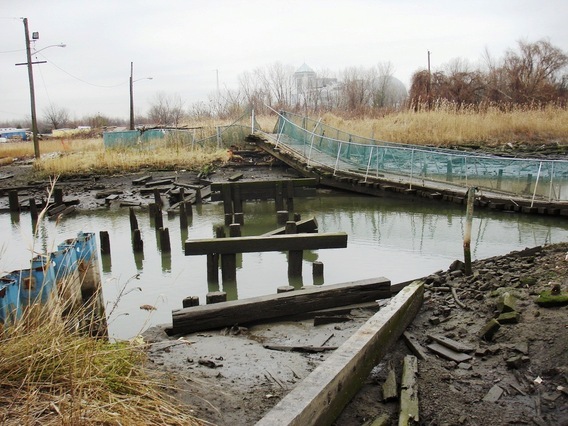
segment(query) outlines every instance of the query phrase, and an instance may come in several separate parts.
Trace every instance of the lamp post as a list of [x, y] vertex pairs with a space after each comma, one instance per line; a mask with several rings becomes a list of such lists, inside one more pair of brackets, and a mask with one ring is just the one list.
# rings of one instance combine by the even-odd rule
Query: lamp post
[[[26, 49], [27, 62], [16, 64], [17, 65], [27, 65], [30, 90], [31, 116], [32, 126], [32, 137], [34, 148], [34, 157], [38, 160], [40, 157], [40, 152], [38, 138], [38, 131], [35, 100], [35, 95], [33, 75], [33, 63], [44, 63], [47, 61], [32, 62], [31, 53], [32, 55], [31, 49], [27, 17], [23, 19], [25, 33]], [[58, 45], [50, 45], [33, 53], [37, 53], [50, 47], [65, 47], [65, 44], [60, 44]], [[34, 33], [34, 40], [37, 40], [40, 36]]]
[[133, 88], [133, 83], [137, 81], [138, 81], [147, 79], [152, 81], [153, 77], [148, 77], [142, 78], [135, 80], [133, 80], [133, 62], [131, 62], [131, 66], [129, 82], [130, 105], [130, 114], [129, 127], [130, 131], [135, 129], [134, 124], [134, 109]]

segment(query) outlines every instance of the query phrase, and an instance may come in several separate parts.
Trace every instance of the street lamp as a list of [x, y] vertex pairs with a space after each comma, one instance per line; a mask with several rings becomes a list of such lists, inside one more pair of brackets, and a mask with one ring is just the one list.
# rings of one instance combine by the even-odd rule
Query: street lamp
[[[33, 74], [33, 64], [38, 63], [45, 63], [45, 61], [32, 62], [31, 53], [32, 55], [31, 49], [27, 18], [23, 18], [23, 22], [25, 31], [26, 48], [27, 62], [16, 64], [17, 65], [27, 65], [30, 90], [31, 112], [33, 142], [34, 148], [34, 157], [39, 160], [40, 156], [40, 152], [38, 138], [38, 131], [36, 111], [35, 100], [35, 96]], [[34, 54], [51, 47], [66, 47], [65, 43], [57, 45], [50, 45], [34, 52]], [[39, 39], [39, 33], [33, 33], [33, 40]]]
[[152, 81], [153, 77], [148, 77], [142, 78], [135, 80], [133, 80], [133, 62], [131, 62], [131, 70], [129, 82], [130, 94], [130, 124], [129, 128], [130, 130], [134, 130], [134, 110], [133, 89], [133, 83], [137, 81], [138, 81], [147, 79]]

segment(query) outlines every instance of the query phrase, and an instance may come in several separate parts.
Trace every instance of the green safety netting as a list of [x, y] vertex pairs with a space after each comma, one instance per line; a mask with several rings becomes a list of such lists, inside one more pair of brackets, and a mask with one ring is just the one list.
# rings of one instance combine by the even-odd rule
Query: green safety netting
[[303, 157], [308, 165], [319, 165], [331, 168], [336, 172], [340, 170], [361, 174], [367, 178], [371, 176], [383, 176], [411, 184], [433, 182], [462, 186], [471, 186], [518, 196], [537, 197], [550, 200], [563, 201], [568, 200], [568, 160], [522, 159], [489, 155], [480, 155], [469, 152], [382, 141], [365, 138], [344, 132], [315, 120], [286, 112], [281, 112], [274, 129], [278, 143], [284, 144]]
[[261, 130], [259, 125], [255, 118], [251, 121], [251, 111], [245, 113], [231, 124], [223, 126], [219, 126], [209, 129], [209, 135], [205, 134], [207, 131], [202, 128], [182, 129], [146, 129], [109, 132], [104, 132], [103, 137], [104, 145], [106, 149], [121, 149], [125, 148], [152, 149], [159, 146], [184, 146], [191, 147], [196, 146], [212, 148], [222, 148], [241, 143], [244, 141], [245, 137], [253, 133], [253, 122], [254, 124], [254, 130]]

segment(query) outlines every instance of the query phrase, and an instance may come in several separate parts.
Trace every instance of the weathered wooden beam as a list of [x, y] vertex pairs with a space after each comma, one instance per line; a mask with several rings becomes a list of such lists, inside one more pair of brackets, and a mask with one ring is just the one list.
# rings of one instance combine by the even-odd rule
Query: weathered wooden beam
[[192, 240], [190, 239], [185, 241], [185, 255], [204, 255], [212, 253], [241, 253], [275, 251], [306, 250], [312, 250], [330, 248], [343, 248], [347, 247], [347, 234], [343, 232], [338, 232], [334, 233], [312, 234], [300, 234], [278, 235], [266, 237], [262, 236], [252, 236], [233, 238], [219, 238]]
[[[317, 180], [312, 178], [298, 178], [300, 179], [280, 180], [265, 180], [246, 181], [234, 182], [230, 184], [233, 185], [240, 186], [242, 191], [243, 187], [248, 189], [250, 188], [263, 189], [268, 188], [273, 189], [278, 184], [282, 182], [291, 182], [291, 185], [295, 187], [310, 186], [314, 186], [317, 184]], [[211, 186], [212, 191], [220, 191], [223, 184], [225, 184], [221, 182], [216, 183], [212, 183]]]
[[391, 345], [397, 340], [404, 330], [412, 321], [422, 305], [424, 288], [423, 283], [418, 281], [404, 288], [382, 309], [372, 317], [354, 334], [288, 394], [258, 422], [256, 426], [301, 425], [330, 425], [363, 384], [371, 370], [384, 356]]
[[234, 324], [275, 318], [350, 304], [369, 302], [390, 297], [390, 281], [383, 277], [376, 278], [312, 288], [296, 291], [256, 297], [220, 303], [212, 306], [205, 305], [172, 311], [172, 328], [168, 330], [168, 334], [183, 334], [198, 331], [234, 325]]
[[417, 385], [418, 361], [416, 357], [412, 355], [407, 355], [404, 359], [401, 383], [400, 412], [398, 425], [401, 426], [415, 425], [419, 424], [419, 409]]

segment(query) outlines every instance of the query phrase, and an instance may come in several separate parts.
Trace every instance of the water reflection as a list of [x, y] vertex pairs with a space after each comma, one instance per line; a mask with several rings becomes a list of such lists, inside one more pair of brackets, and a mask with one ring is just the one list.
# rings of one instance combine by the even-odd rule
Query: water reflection
[[[94, 232], [107, 231], [110, 237], [111, 254], [101, 258], [104, 295], [108, 305], [115, 306], [109, 324], [111, 336], [125, 338], [132, 337], [150, 325], [171, 322], [171, 310], [181, 308], [184, 297], [197, 296], [203, 304], [207, 292], [226, 291], [229, 300], [276, 293], [277, 287], [289, 285], [299, 289], [303, 286], [329, 284], [381, 276], [387, 277], [393, 282], [407, 281], [447, 267], [452, 261], [463, 257], [463, 235], [465, 223], [465, 207], [420, 199], [396, 200], [348, 195], [344, 196], [324, 196], [295, 200], [295, 210], [305, 219], [316, 217], [320, 232], [345, 231], [348, 235], [348, 248], [303, 251], [302, 277], [288, 278], [287, 253], [277, 252], [249, 253], [236, 255], [236, 280], [219, 280], [220, 272], [216, 267], [217, 280], [207, 278], [207, 256], [184, 256], [184, 243], [187, 238], [212, 238], [215, 234], [215, 227], [224, 223], [223, 206], [217, 203], [195, 206], [187, 229], [180, 229], [179, 215], [164, 215], [164, 227], [169, 228], [172, 247], [171, 253], [162, 252], [152, 218], [142, 210], [136, 210], [141, 238], [144, 242], [143, 250], [135, 250], [128, 210], [122, 209], [83, 213], [63, 219], [59, 224], [46, 220], [39, 224], [38, 240], [33, 241], [31, 221], [25, 211], [16, 223], [10, 214], [0, 215], [0, 225], [4, 231], [1, 246], [10, 247], [0, 256], [0, 267], [4, 271], [27, 267], [32, 246], [35, 252], [49, 252], [62, 240], [76, 235], [78, 231]], [[489, 257], [532, 246], [568, 240], [568, 225], [564, 219], [480, 210], [475, 210], [472, 237], [472, 255], [474, 259]], [[241, 229], [242, 236], [263, 234], [278, 227], [274, 202], [248, 202], [244, 204], [245, 224]], [[312, 264], [317, 261], [324, 264], [324, 278], [313, 277]], [[149, 312], [139, 308], [145, 304], [155, 306], [158, 310]]]

